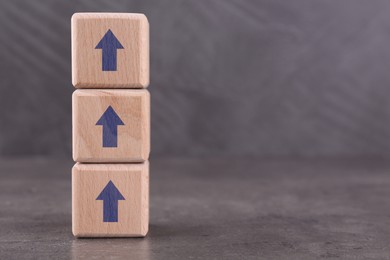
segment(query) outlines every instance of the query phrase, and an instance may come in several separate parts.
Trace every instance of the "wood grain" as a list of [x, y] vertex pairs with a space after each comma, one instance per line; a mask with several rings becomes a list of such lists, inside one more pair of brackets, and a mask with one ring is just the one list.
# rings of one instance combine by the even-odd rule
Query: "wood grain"
[[[149, 24], [145, 15], [141, 14], [119, 13], [77, 13], [72, 16], [72, 83], [77, 88], [146, 88], [149, 83]], [[108, 30], [111, 30], [123, 46], [123, 49], [117, 49], [117, 71], [102, 71], [102, 50], [94, 49]]]
[[[73, 161], [82, 162], [142, 162], [148, 159], [150, 150], [150, 96], [148, 90], [76, 90], [72, 95], [73, 111]], [[118, 126], [117, 140], [118, 142], [117, 147], [103, 147], [103, 127], [95, 124], [110, 105], [125, 124]]]
[[[146, 235], [148, 231], [149, 213], [149, 162], [147, 161], [141, 164], [84, 164], [76, 163], [72, 170], [72, 230], [74, 235], [78, 237], [142, 237]], [[112, 181], [125, 199], [118, 201], [118, 222], [103, 222], [103, 202], [96, 199], [109, 181]]]

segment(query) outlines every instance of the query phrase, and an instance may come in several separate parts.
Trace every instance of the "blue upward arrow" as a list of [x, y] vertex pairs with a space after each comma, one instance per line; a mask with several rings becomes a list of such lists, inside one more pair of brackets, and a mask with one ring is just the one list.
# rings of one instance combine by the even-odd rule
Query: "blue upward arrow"
[[102, 71], [117, 71], [117, 49], [124, 49], [124, 48], [119, 41], [112, 32], [111, 30], [108, 30], [101, 40], [100, 41], [95, 48], [96, 49], [102, 49]]
[[117, 140], [118, 130], [117, 132], [118, 125], [124, 125], [123, 121], [119, 117], [111, 106], [110, 105], [97, 122], [96, 125], [102, 125], [103, 127], [103, 147], [117, 147]]
[[120, 192], [116, 187], [111, 180], [110, 180], [98, 197], [97, 196], [96, 200], [103, 200], [103, 222], [118, 222], [118, 201], [121, 200], [125, 200], [125, 199]]

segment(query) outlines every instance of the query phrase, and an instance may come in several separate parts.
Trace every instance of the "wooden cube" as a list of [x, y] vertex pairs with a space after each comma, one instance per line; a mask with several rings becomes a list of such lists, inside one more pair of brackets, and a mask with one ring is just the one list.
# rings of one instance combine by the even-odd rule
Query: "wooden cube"
[[139, 164], [86, 164], [76, 163], [72, 170], [72, 230], [75, 237], [142, 237], [146, 235], [148, 231], [149, 213], [149, 161]]
[[76, 90], [73, 94], [73, 159], [78, 162], [142, 162], [148, 159], [150, 150], [150, 96], [148, 90]]
[[149, 83], [149, 25], [146, 16], [142, 14], [120, 13], [75, 13], [72, 17], [72, 79], [73, 85], [77, 88], [146, 88]]

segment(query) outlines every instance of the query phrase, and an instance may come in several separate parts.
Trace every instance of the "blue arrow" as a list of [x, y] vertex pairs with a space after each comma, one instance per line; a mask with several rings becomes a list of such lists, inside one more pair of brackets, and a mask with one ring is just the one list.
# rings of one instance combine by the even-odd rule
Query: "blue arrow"
[[119, 41], [112, 32], [111, 30], [108, 30], [101, 40], [100, 41], [95, 48], [96, 49], [102, 49], [102, 71], [117, 71], [117, 49], [124, 49], [124, 48]]
[[96, 200], [103, 200], [103, 222], [118, 222], [118, 201], [121, 200], [125, 200], [125, 199], [116, 187], [111, 180], [110, 180], [98, 197], [97, 196]]
[[118, 125], [124, 125], [123, 121], [119, 117], [111, 106], [110, 105], [97, 122], [96, 125], [102, 125], [103, 127], [103, 147], [117, 147], [117, 135], [118, 135], [117, 131]]

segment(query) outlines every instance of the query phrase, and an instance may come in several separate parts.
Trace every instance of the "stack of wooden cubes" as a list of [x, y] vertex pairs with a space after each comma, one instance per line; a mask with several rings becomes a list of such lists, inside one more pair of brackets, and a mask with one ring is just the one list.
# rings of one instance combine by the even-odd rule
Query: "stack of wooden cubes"
[[72, 101], [73, 111], [73, 158], [76, 163], [72, 170], [72, 226], [73, 234], [78, 237], [141, 237], [147, 235], [149, 219], [149, 164], [148, 160], [150, 151], [150, 94], [145, 88], [149, 85], [149, 24], [145, 15], [125, 13], [75, 13], [72, 18], [72, 83], [77, 90], [73, 93]]

